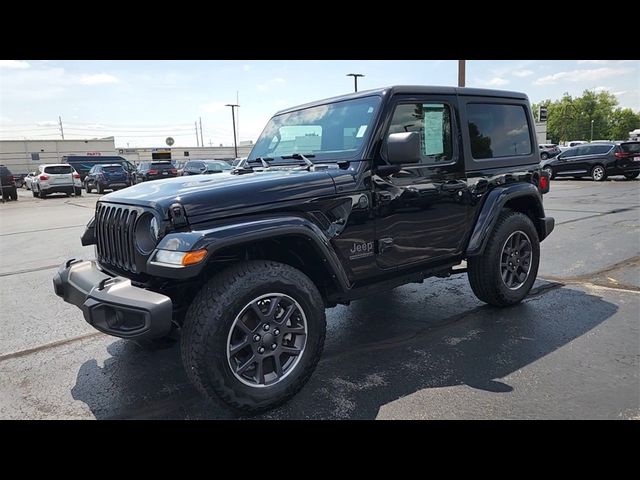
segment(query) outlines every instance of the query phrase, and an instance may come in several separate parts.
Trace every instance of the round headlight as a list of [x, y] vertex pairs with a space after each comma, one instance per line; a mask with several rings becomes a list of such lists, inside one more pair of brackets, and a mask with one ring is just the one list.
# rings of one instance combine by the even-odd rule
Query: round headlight
[[156, 219], [151, 213], [144, 213], [139, 219], [136, 224], [135, 230], [134, 241], [136, 246], [140, 252], [146, 255], [150, 254], [154, 249], [157, 243], [159, 227]]

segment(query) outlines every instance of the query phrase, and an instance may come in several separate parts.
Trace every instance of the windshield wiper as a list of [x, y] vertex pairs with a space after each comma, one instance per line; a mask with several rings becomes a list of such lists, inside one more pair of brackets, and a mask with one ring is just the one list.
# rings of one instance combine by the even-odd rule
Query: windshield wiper
[[250, 163], [255, 163], [259, 162], [263, 168], [268, 169], [270, 168], [268, 161], [273, 161], [274, 159], [270, 157], [256, 157], [255, 159], [249, 160], [246, 158], [239, 164], [235, 168], [232, 172], [240, 173], [253, 171], [253, 167], [248, 164]]
[[291, 155], [281, 156], [282, 159], [290, 159], [303, 160], [308, 168], [310, 168], [315, 165], [309, 158], [311, 157], [312, 158], [316, 156], [313, 154], [309, 154], [305, 155], [297, 153], [295, 153]]

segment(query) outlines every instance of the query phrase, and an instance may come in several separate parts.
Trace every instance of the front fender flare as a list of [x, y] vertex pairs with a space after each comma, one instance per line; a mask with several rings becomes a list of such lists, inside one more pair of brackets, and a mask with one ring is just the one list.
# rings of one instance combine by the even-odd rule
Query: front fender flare
[[[162, 238], [156, 248], [175, 251], [188, 251], [206, 248], [208, 251], [207, 260], [213, 256], [218, 251], [226, 247], [244, 244], [262, 240], [288, 236], [299, 236], [307, 239], [313, 246], [318, 254], [322, 259], [339, 288], [345, 291], [349, 289], [350, 285], [347, 275], [329, 239], [321, 229], [308, 219], [296, 216], [280, 216], [268, 218], [245, 219], [237, 223], [219, 226], [200, 231], [182, 232], [171, 233]], [[200, 268], [191, 270], [191, 275], [200, 273], [206, 262], [201, 262]]]

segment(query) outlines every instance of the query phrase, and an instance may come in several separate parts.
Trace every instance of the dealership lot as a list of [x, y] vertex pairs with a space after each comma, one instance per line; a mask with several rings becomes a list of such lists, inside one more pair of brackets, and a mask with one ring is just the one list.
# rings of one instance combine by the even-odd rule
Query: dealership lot
[[[500, 311], [482, 304], [473, 296], [465, 276], [429, 280], [328, 310], [327, 342], [322, 360], [307, 386], [287, 404], [267, 414], [264, 418], [417, 418], [640, 418], [640, 181], [626, 181], [615, 178], [605, 182], [557, 180], [544, 200], [548, 215], [556, 218], [556, 230], [542, 244], [542, 260], [539, 279], [530, 297], [521, 305]], [[21, 189], [19, 201], [0, 205], [0, 414], [0, 418], [231, 418], [227, 409], [205, 402], [190, 384], [183, 371], [177, 346], [149, 353], [134, 344], [100, 334], [85, 323], [79, 310], [54, 295], [51, 280], [57, 266], [67, 258], [92, 258], [94, 247], [81, 247], [79, 238], [99, 196], [35, 198]]]

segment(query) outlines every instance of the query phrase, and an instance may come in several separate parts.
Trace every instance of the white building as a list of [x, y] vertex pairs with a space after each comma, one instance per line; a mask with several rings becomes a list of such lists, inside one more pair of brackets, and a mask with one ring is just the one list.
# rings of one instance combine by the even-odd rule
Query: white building
[[[116, 148], [114, 137], [107, 137], [99, 139], [73, 140], [0, 140], [0, 163], [8, 167], [13, 174], [25, 174], [35, 170], [39, 165], [47, 163], [62, 163], [65, 156], [121, 156], [133, 163], [159, 159], [174, 160], [207, 159], [231, 159], [235, 158], [234, 146], [202, 147], [132, 148]], [[238, 146], [238, 156], [243, 157], [248, 155], [253, 146], [252, 142], [241, 142]]]
[[82, 155], [87, 156], [116, 155], [116, 151], [113, 136], [100, 139], [74, 140], [0, 140], [0, 163], [8, 167], [13, 174], [27, 173], [36, 169], [39, 165], [47, 163], [62, 163], [62, 156]]

